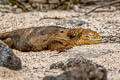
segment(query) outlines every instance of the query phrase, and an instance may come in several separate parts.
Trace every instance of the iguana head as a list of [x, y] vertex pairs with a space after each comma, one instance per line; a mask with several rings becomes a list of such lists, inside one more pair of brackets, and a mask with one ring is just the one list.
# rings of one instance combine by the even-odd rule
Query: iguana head
[[91, 44], [95, 44], [100, 43], [100, 42], [102, 39], [100, 35], [96, 32], [91, 30], [92, 29], [84, 29], [80, 27], [77, 27], [77, 28], [69, 30], [67, 35], [70, 37], [71, 41], [71, 45], [75, 45], [79, 46], [80, 45]]
[[102, 39], [100, 35], [96, 32], [89, 29], [84, 29], [81, 34], [80, 38], [81, 39], [77, 42], [82, 45], [87, 44], [95, 44], [100, 43], [100, 42]]

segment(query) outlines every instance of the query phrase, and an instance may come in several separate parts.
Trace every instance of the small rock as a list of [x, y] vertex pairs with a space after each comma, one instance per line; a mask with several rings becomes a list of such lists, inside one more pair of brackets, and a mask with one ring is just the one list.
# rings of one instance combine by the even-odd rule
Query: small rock
[[93, 62], [82, 57], [78, 58], [71, 58], [66, 61], [62, 61], [51, 65], [50, 69], [62, 68], [61, 69], [65, 71], [63, 73], [59, 75], [54, 77], [55, 76], [47, 76], [42, 80], [107, 80], [107, 73], [106, 69], [99, 65], [94, 63], [91, 63]]
[[0, 40], [0, 66], [10, 68], [8, 69], [16, 70], [21, 69], [21, 62], [20, 58], [17, 57], [13, 52], [5, 43]]
[[57, 23], [56, 21], [56, 25], [62, 25], [71, 24], [76, 26], [80, 26], [84, 24], [86, 24], [88, 23], [78, 18], [69, 18], [67, 19], [60, 19]]
[[80, 10], [78, 5], [74, 5], [73, 8], [73, 10], [77, 12], [78, 11]]

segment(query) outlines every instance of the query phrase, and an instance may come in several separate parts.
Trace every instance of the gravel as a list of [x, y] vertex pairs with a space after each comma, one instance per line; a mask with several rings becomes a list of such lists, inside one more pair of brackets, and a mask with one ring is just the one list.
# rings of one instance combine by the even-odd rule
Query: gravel
[[[92, 60], [98, 64], [99, 64], [105, 67], [108, 71], [108, 79], [111, 80], [119, 80], [120, 78], [120, 72], [119, 74], [120, 68], [120, 47], [120, 42], [119, 44], [120, 39], [118, 37], [118, 42], [112, 41], [112, 44], [111, 41], [107, 41], [109, 42], [93, 45], [86, 45], [74, 47], [66, 52], [60, 53], [59, 53], [56, 51], [52, 51], [52, 52], [48, 50], [49, 51], [33, 52], [22, 52], [15, 50], [13, 50], [16, 55], [22, 60], [22, 70], [15, 72], [7, 69], [1, 70], [4, 68], [0, 68], [0, 73], [1, 71], [5, 74], [4, 75], [0, 77], [0, 79], [9, 80], [42, 80], [43, 77], [49, 75], [57, 75], [63, 72], [60, 70], [49, 70], [49, 68], [51, 64], [59, 61], [68, 59], [70, 57], [75, 57], [76, 55], [70, 55], [73, 50], [73, 52], [77, 51], [79, 52], [76, 52], [77, 56], [80, 55], [84, 56], [89, 59]], [[79, 18], [84, 21], [88, 23], [89, 24], [85, 24], [81, 27], [85, 28], [89, 28], [93, 30], [98, 32], [101, 36], [103, 36], [107, 37], [112, 35], [113, 36], [120, 36], [120, 10], [108, 11], [109, 9], [107, 8], [103, 9], [99, 9], [95, 12], [94, 12], [87, 16], [82, 16], [84, 12], [85, 12], [94, 7], [92, 6], [90, 7], [85, 9], [81, 9], [81, 11], [80, 12], [68, 11], [57, 11], [39, 12], [19, 13], [20, 14], [16, 13], [9, 12], [7, 13], [2, 11], [1, 13], [0, 11], [0, 33], [6, 32], [18, 29], [26, 28], [31, 27], [37, 27], [45, 25], [56, 25], [56, 22], [60, 20], [56, 19], [58, 20], [52, 19], [41, 19], [45, 17], [49, 17], [53, 18], [55, 17], [62, 18], [72, 18], [70, 17], [81, 15]], [[71, 24], [67, 24], [69, 25], [62, 26], [68, 28], [72, 27], [76, 27]], [[107, 10], [108, 12], [104, 11]], [[8, 75], [9, 73], [9, 77]], [[14, 77], [13, 75], [14, 73]]]

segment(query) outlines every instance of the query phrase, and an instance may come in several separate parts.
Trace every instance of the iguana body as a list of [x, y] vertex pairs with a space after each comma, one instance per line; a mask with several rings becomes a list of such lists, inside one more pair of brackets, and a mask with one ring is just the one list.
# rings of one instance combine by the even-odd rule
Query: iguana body
[[9, 47], [22, 51], [34, 51], [51, 50], [58, 50], [67, 48], [71, 46], [78, 46], [88, 44], [95, 44], [100, 42], [101, 40], [101, 38], [98, 33], [95, 32], [89, 29], [84, 29], [80, 27], [73, 29], [69, 29], [61, 27], [53, 26], [45, 26], [43, 27], [35, 27], [23, 29], [16, 30], [11, 32], [8, 32], [0, 34], [0, 39], [4, 41]]

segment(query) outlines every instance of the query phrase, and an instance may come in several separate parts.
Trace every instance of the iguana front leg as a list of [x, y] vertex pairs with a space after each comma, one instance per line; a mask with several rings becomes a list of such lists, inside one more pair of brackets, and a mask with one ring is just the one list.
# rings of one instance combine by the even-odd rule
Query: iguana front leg
[[67, 50], [65, 49], [69, 49], [73, 46], [66, 41], [62, 40], [51, 40], [50, 42], [49, 40], [47, 47], [49, 48], [47, 49], [52, 51], [56, 50], [60, 52]]

